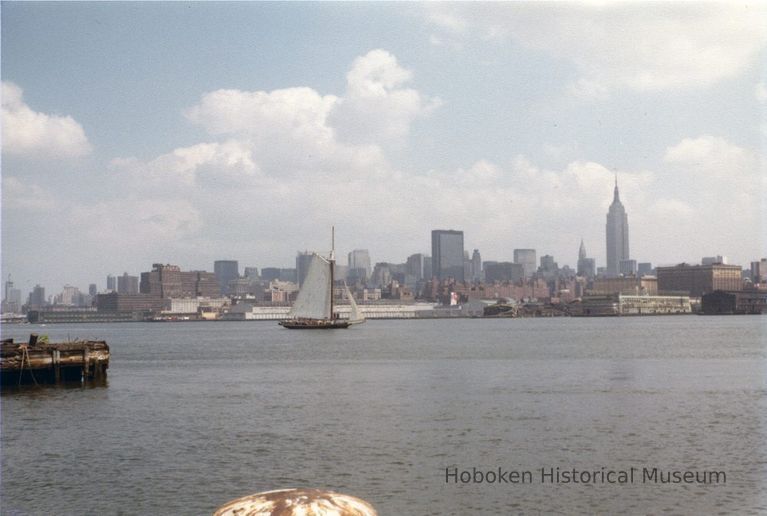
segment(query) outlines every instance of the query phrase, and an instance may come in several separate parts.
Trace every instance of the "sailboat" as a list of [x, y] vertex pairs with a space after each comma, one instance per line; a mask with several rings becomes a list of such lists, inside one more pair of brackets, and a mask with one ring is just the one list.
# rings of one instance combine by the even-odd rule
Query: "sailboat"
[[350, 325], [362, 323], [366, 320], [359, 311], [355, 301], [347, 286], [345, 286], [346, 292], [351, 307], [349, 319], [341, 319], [334, 309], [333, 290], [335, 261], [334, 256], [334, 228], [333, 231], [333, 248], [328, 259], [316, 253], [312, 254], [306, 277], [301, 287], [297, 298], [286, 319], [279, 322], [281, 326], [290, 329], [347, 329]]

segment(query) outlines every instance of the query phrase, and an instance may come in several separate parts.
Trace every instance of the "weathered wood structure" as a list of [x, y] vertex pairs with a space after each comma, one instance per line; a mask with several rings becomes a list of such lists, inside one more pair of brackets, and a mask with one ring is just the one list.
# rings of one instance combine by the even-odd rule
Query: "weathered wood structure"
[[105, 381], [110, 355], [109, 346], [103, 341], [78, 340], [60, 343], [50, 343], [45, 339], [38, 338], [37, 334], [31, 334], [28, 342], [15, 342], [11, 339], [2, 340], [0, 352], [0, 383], [5, 386], [27, 384], [51, 384], [69, 382]]

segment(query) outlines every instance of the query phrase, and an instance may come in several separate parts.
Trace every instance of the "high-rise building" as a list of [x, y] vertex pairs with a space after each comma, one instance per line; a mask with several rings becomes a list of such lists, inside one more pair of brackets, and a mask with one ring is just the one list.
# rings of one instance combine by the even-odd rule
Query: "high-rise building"
[[472, 254], [471, 263], [471, 274], [470, 279], [475, 282], [478, 282], [482, 280], [482, 262], [480, 253], [478, 249], [474, 249]]
[[280, 268], [274, 267], [264, 267], [261, 272], [261, 276], [262, 280], [269, 282], [269, 281], [278, 280], [280, 277]]
[[298, 251], [296, 258], [296, 268], [299, 288], [303, 283], [309, 270], [309, 267], [312, 261], [312, 257], [313, 253], [306, 251], [302, 252]]
[[637, 276], [641, 277], [647, 275], [651, 275], [653, 271], [652, 263], [648, 262], [641, 262], [637, 264]]
[[0, 309], [3, 313], [21, 313], [21, 290], [14, 288], [14, 285], [9, 274], [8, 279], [5, 283], [4, 294], [2, 305]]
[[589, 278], [594, 278], [596, 274], [595, 265], [595, 259], [586, 257], [588, 255], [582, 238], [579, 250], [577, 266], [577, 275]]
[[617, 275], [620, 271], [620, 261], [630, 259], [629, 248], [629, 236], [628, 219], [626, 211], [619, 198], [619, 193], [616, 174], [613, 201], [609, 208], [606, 220], [606, 260], [608, 273]]
[[503, 262], [493, 262], [485, 262], [485, 280], [487, 283], [502, 282], [515, 282], [524, 278], [524, 265], [519, 263]]
[[120, 294], [137, 294], [139, 291], [139, 287], [138, 283], [139, 279], [137, 276], [131, 276], [126, 272], [121, 276], [117, 277], [117, 292]]
[[636, 275], [637, 271], [637, 264], [636, 260], [629, 259], [627, 260], [621, 260], [619, 264], [619, 273], [625, 276], [632, 276]]
[[109, 291], [116, 291], [117, 288], [116, 283], [116, 279], [113, 275], [108, 275], [106, 281], [107, 285], [106, 286], [106, 290]]
[[430, 280], [434, 277], [433, 270], [433, 264], [431, 256], [424, 256], [424, 271], [423, 276], [425, 280]]
[[464, 238], [463, 231], [449, 230], [434, 230], [431, 232], [432, 238], [432, 272], [435, 277], [441, 280], [443, 279], [452, 278], [457, 282], [463, 282], [465, 278], [464, 273]]
[[229, 293], [229, 282], [239, 278], [239, 271], [238, 262], [235, 260], [219, 260], [214, 262], [214, 273], [218, 281], [221, 294], [225, 295]]
[[524, 275], [525, 279], [533, 276], [537, 268], [536, 252], [535, 249], [514, 249], [514, 263], [523, 265]]
[[349, 272], [348, 272], [350, 280], [354, 282], [358, 281], [363, 283], [371, 276], [372, 272], [371, 262], [369, 252], [367, 249], [356, 249], [348, 253], [348, 262]]
[[752, 282], [761, 284], [767, 282], [767, 258], [763, 258], [759, 261], [755, 261], [751, 262], [750, 269], [750, 274]]
[[148, 272], [142, 272], [139, 288], [141, 294], [149, 294], [156, 297], [169, 298], [178, 298], [183, 297], [182, 279], [180, 267], [175, 265], [154, 263], [152, 271]]
[[98, 292], [97, 287], [98, 286], [94, 283], [90, 284], [89, 283], [89, 287], [88, 291], [90, 296], [96, 296]]
[[38, 309], [46, 305], [45, 292], [45, 288], [37, 284], [29, 294], [28, 304], [30, 308]]
[[415, 283], [424, 279], [424, 274], [425, 256], [419, 253], [418, 254], [414, 254], [408, 257], [406, 263], [406, 283]]
[[244, 269], [244, 273], [243, 273], [245, 278], [256, 279], [258, 278], [258, 268], [256, 267], [245, 267]]

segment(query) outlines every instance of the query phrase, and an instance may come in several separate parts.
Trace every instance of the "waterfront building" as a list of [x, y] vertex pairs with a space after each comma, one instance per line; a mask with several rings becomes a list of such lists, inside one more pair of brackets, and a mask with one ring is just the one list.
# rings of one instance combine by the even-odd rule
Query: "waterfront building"
[[638, 277], [634, 276], [618, 277], [607, 276], [605, 277], [598, 277], [594, 279], [588, 293], [594, 295], [609, 295], [619, 293], [629, 295], [648, 295], [653, 296], [658, 294], [658, 283], [657, 278], [650, 276]]
[[684, 292], [693, 297], [700, 297], [705, 294], [716, 290], [735, 291], [742, 291], [741, 266], [720, 264], [705, 265], [689, 265], [685, 263], [670, 267], [656, 267], [659, 292]]
[[629, 295], [621, 293], [600, 295], [590, 295], [584, 296], [581, 302], [573, 306], [573, 315], [580, 316], [609, 316], [632, 315], [657, 315], [688, 314], [692, 312], [692, 306], [689, 296], [662, 296], [640, 295]]
[[122, 294], [135, 294], [139, 293], [139, 280], [138, 276], [131, 276], [126, 272], [121, 276], [117, 277], [117, 293]]
[[523, 265], [524, 277], [529, 279], [535, 273], [537, 266], [536, 253], [535, 249], [514, 249], [513, 253], [514, 259], [514, 263]]
[[117, 287], [116, 286], [116, 279], [113, 275], [108, 275], [106, 279], [106, 290], [109, 291], [116, 291]]
[[462, 282], [465, 280], [464, 269], [464, 236], [463, 231], [451, 230], [434, 230], [431, 232], [432, 240], [432, 272], [435, 277], [441, 280], [443, 279], [452, 278], [457, 282]]
[[180, 267], [175, 265], [154, 263], [152, 271], [148, 272], [142, 272], [139, 288], [140, 293], [147, 294], [160, 298], [169, 297], [183, 297], [182, 292], [182, 280]]
[[96, 295], [96, 306], [98, 312], [137, 312], [158, 311], [162, 310], [164, 303], [163, 298], [149, 294], [119, 294], [115, 292], [100, 294]]
[[219, 260], [214, 262], [214, 273], [219, 285], [220, 293], [225, 295], [228, 294], [228, 285], [231, 280], [239, 278], [239, 271], [238, 262], [235, 260]]
[[761, 314], [767, 311], [767, 292], [754, 290], [746, 291], [729, 291], [717, 290], [713, 292], [704, 294], [701, 303], [701, 309], [704, 314], [710, 315], [733, 314]]
[[629, 251], [629, 235], [628, 218], [625, 209], [620, 200], [616, 174], [613, 201], [609, 208], [606, 219], [606, 245], [607, 273], [616, 275], [620, 272], [619, 268], [621, 260], [627, 260], [630, 258]]
[[621, 260], [619, 264], [619, 274], [626, 276], [633, 276], [637, 274], [637, 264], [636, 260], [626, 259], [628, 260]]

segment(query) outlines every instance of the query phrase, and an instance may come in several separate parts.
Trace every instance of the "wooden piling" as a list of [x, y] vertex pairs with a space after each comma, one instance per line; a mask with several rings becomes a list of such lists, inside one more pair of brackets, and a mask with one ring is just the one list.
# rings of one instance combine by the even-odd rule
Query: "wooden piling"
[[105, 341], [78, 340], [60, 343], [50, 343], [45, 339], [41, 339], [33, 333], [27, 343], [17, 343], [10, 339], [3, 340], [0, 352], [0, 384], [5, 385], [38, 384], [55, 384], [67, 382], [89, 382], [95, 380], [103, 381], [106, 377], [106, 371], [109, 365], [110, 351]]

